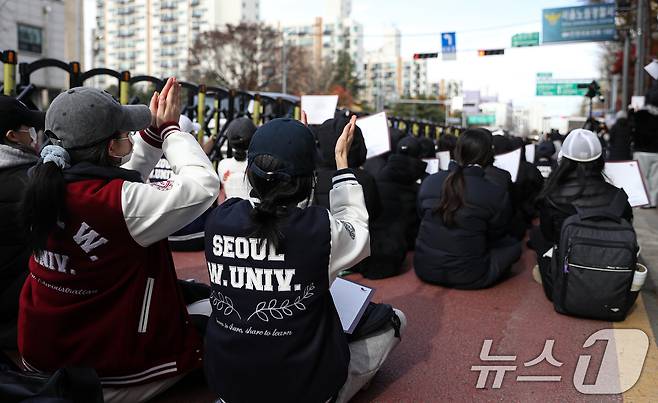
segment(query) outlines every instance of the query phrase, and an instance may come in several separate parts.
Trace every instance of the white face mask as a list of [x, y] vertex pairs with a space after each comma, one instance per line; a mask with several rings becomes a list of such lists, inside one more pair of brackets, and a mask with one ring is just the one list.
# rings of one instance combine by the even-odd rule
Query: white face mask
[[[123, 166], [125, 164], [130, 161], [133, 153], [133, 148], [132, 146], [130, 152], [126, 154], [123, 156], [117, 156], [109, 154], [110, 157], [120, 160], [119, 165], [119, 166]], [[131, 144], [134, 144], [134, 141], [132, 137], [132, 133], [130, 133], [127, 138], [128, 142], [129, 140]]]

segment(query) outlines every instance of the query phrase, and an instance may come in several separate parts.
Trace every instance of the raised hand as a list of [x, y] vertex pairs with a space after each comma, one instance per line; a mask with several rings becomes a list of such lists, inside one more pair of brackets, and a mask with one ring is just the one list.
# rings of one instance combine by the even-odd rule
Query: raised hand
[[348, 123], [343, 130], [342, 134], [337, 141], [335, 149], [335, 158], [337, 169], [343, 169], [348, 168], [348, 164], [347, 159], [348, 154], [353, 141], [355, 128], [356, 124], [356, 115], [353, 115]]
[[149, 108], [151, 112], [152, 117], [151, 124], [152, 127], [157, 127], [157, 114], [158, 108], [159, 92], [155, 91], [150, 101]]
[[170, 77], [158, 97], [157, 114], [157, 118], [156, 119], [158, 127], [167, 122], [173, 121], [174, 122], [178, 122], [181, 113], [180, 96], [180, 85], [174, 77]]
[[303, 109], [301, 112], [301, 117], [300, 121], [306, 126], [308, 126], [308, 121], [306, 112]]

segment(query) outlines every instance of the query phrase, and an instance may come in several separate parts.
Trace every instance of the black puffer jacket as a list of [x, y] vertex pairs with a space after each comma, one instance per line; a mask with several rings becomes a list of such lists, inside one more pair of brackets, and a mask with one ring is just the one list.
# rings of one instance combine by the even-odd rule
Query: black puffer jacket
[[634, 151], [658, 153], [658, 107], [650, 106], [651, 110], [640, 110], [631, 115], [631, 119], [633, 120], [633, 139]]
[[610, 130], [610, 138], [608, 144], [608, 156], [607, 160], [612, 161], [632, 160], [631, 150], [632, 128], [629, 119], [625, 118], [619, 118], [615, 123]]
[[27, 171], [37, 160], [36, 155], [23, 155], [17, 150], [3, 145], [0, 149], [0, 200], [0, 348], [16, 348], [16, 326], [19, 296], [23, 284], [28, 273], [28, 262], [31, 252], [29, 244], [19, 216], [20, 205], [22, 196], [27, 183]]
[[[329, 193], [332, 188], [332, 179], [336, 171], [335, 154], [335, 145], [348, 121], [345, 117], [340, 117], [325, 121], [322, 125], [314, 127], [312, 131], [316, 137], [321, 157], [316, 171], [317, 177], [317, 182], [314, 194], [314, 203], [329, 208]], [[353, 142], [348, 154], [348, 166], [353, 169], [357, 180], [362, 187], [370, 222], [380, 215], [381, 205], [379, 194], [375, 180], [369, 173], [359, 168], [365, 163], [367, 151], [364, 139], [360, 129], [356, 126]]]
[[[455, 215], [456, 227], [452, 228], [447, 227], [439, 214], [435, 214], [434, 210], [440, 203], [443, 185], [450, 172], [444, 171], [431, 175], [423, 182], [418, 197], [418, 210], [422, 220], [417, 238], [414, 259], [414, 267], [418, 276], [424, 281], [462, 288], [477, 288], [478, 282], [484, 279], [489, 269], [489, 253], [493, 243], [506, 235], [510, 218], [512, 213], [510, 200], [506, 189], [487, 180], [483, 169], [477, 165], [464, 168], [465, 192], [465, 204]], [[450, 165], [450, 171], [456, 170], [456, 163]]]
[[[609, 206], [617, 193], [624, 191], [608, 183], [600, 176], [592, 176], [585, 178], [585, 186], [581, 194], [582, 187], [575, 171], [549, 196], [539, 200], [540, 222], [540, 229], [546, 240], [555, 244], [559, 243], [562, 224], [566, 218], [576, 213], [575, 206], [589, 208], [597, 208]], [[629, 221], [633, 218], [631, 206], [627, 203], [622, 217]]]
[[389, 158], [385, 166], [376, 178], [377, 184], [383, 204], [385, 210], [392, 211], [399, 205], [399, 209], [395, 217], [386, 217], [385, 220], [394, 220], [400, 218], [403, 220], [404, 236], [407, 250], [413, 250], [418, 229], [419, 223], [420, 222], [416, 212], [416, 201], [419, 188], [418, 182], [424, 175], [427, 164], [421, 160], [402, 154], [392, 154]]

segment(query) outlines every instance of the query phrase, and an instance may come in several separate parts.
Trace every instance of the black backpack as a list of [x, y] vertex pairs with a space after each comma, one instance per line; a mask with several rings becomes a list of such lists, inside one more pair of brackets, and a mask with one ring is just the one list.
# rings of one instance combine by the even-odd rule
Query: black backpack
[[395, 337], [400, 338], [401, 321], [393, 309], [391, 305], [382, 303], [376, 303], [370, 302], [363, 314], [359, 322], [352, 333], [347, 335], [348, 341], [351, 342], [364, 339], [376, 333], [393, 328]]
[[91, 368], [61, 368], [50, 375], [43, 375], [21, 371], [4, 353], [0, 352], [0, 402], [9, 403], [27, 402], [32, 403], [100, 403], [104, 401], [101, 384], [95, 370]]
[[551, 268], [553, 283], [552, 297], [555, 309], [559, 313], [586, 318], [610, 321], [620, 321], [624, 319], [637, 298], [637, 292], [631, 292], [631, 286], [637, 261], [638, 246], [635, 232], [631, 224], [621, 217], [625, 208], [627, 197], [626, 193], [620, 190], [610, 205], [604, 208], [576, 208], [577, 213], [567, 218], [562, 225], [558, 253], [554, 253]]

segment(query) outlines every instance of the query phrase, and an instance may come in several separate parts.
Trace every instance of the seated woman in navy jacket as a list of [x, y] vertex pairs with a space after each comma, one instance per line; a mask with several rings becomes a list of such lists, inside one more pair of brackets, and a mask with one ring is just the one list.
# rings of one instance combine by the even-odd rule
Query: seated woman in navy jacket
[[416, 242], [414, 265], [417, 275], [424, 281], [450, 287], [465, 289], [476, 289], [491, 286], [507, 273], [514, 262], [520, 257], [521, 247], [519, 242], [506, 235], [510, 218], [512, 214], [509, 196], [505, 188], [496, 185], [486, 179], [484, 169], [493, 160], [492, 137], [486, 130], [467, 130], [459, 138], [455, 151], [455, 160], [447, 172], [443, 171], [429, 176], [422, 184], [417, 201], [418, 211], [422, 221]]
[[[348, 344], [329, 290], [339, 271], [352, 266], [369, 255], [368, 215], [361, 186], [347, 164], [347, 155], [354, 135], [355, 121], [353, 117], [337, 141], [335, 149], [336, 171], [329, 196], [331, 208], [312, 206], [302, 209], [297, 205], [311, 197], [314, 170], [315, 140], [309, 129], [301, 123], [290, 119], [275, 119], [260, 127], [254, 135], [248, 151], [247, 176], [253, 188], [251, 200], [229, 199], [214, 210], [206, 224], [206, 257], [212, 287], [211, 302], [213, 310], [206, 334], [205, 370], [210, 387], [226, 402], [306, 402], [347, 401], [373, 377], [390, 351], [399, 341], [392, 328]], [[401, 322], [406, 321], [401, 312], [397, 311]]]

